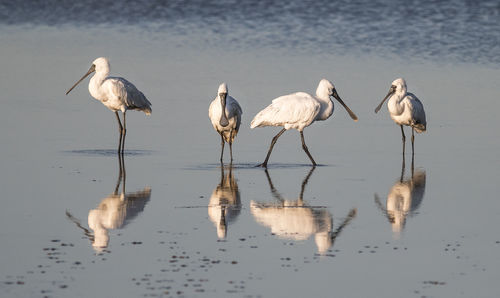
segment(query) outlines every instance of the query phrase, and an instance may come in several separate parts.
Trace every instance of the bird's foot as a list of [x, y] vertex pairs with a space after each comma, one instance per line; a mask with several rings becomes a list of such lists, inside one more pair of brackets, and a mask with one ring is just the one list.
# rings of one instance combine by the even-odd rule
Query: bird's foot
[[256, 167], [260, 167], [268, 169], [267, 168], [267, 163], [262, 163], [255, 166]]

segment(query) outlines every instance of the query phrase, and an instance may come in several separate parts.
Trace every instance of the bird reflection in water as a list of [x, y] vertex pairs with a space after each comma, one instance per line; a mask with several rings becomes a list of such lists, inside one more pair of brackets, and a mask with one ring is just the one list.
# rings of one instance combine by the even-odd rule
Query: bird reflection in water
[[399, 237], [400, 233], [404, 229], [407, 217], [415, 215], [424, 197], [426, 181], [426, 173], [424, 170], [414, 169], [414, 157], [412, 154], [411, 171], [411, 177], [404, 180], [405, 166], [404, 156], [403, 159], [400, 179], [392, 186], [387, 197], [386, 206], [384, 207], [378, 195], [375, 193], [375, 202], [379, 208], [386, 216], [391, 225], [395, 237]]
[[308, 206], [303, 200], [303, 195], [308, 181], [315, 169], [313, 166], [302, 182], [301, 191], [297, 200], [285, 200], [275, 188], [268, 171], [265, 171], [273, 197], [279, 202], [275, 203], [264, 203], [251, 201], [250, 206], [251, 212], [257, 222], [270, 228], [272, 233], [280, 238], [298, 241], [306, 240], [313, 234], [320, 255], [326, 253], [333, 245], [336, 239], [343, 230], [357, 214], [357, 208], [351, 209], [346, 217], [340, 225], [334, 230], [332, 214], [324, 207], [320, 207]]
[[[109, 230], [114, 229], [119, 229], [123, 228], [143, 211], [151, 195], [151, 187], [146, 187], [140, 191], [127, 193], [125, 190], [126, 178], [124, 155], [118, 154], [119, 166], [119, 173], [117, 182], [113, 193], [106, 197], [101, 201], [96, 209], [90, 209], [88, 216], [88, 223], [90, 230], [84, 227], [77, 218], [76, 218], [67, 211], [66, 212], [67, 217], [79, 227], [90, 240], [94, 249], [100, 252], [108, 247], [109, 239]], [[120, 184], [122, 187], [120, 193]]]
[[217, 229], [217, 235], [219, 239], [224, 239], [227, 234], [227, 225], [231, 222], [235, 220], [240, 213], [241, 209], [241, 205], [240, 194], [236, 180], [234, 178], [231, 165], [226, 175], [224, 172], [224, 167], [221, 166], [221, 177], [220, 182], [214, 190], [210, 198], [208, 209], [208, 214], [211, 221], [213, 222]]

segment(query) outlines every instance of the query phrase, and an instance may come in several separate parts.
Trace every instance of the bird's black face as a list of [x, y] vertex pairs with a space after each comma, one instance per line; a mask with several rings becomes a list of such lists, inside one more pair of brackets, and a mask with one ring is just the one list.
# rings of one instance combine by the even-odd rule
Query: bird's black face
[[389, 92], [390, 95], [391, 93], [391, 95], [396, 91], [397, 87], [395, 85], [391, 85]]
[[330, 96], [332, 96], [336, 98], [337, 100], [339, 97], [339, 96], [335, 88], [333, 88], [330, 93]]

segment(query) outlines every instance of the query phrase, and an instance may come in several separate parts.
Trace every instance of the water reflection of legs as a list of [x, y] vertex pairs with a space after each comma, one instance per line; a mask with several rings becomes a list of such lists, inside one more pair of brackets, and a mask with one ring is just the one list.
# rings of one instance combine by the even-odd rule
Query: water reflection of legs
[[240, 195], [237, 183], [233, 175], [232, 166], [228, 166], [228, 171], [226, 174], [223, 166], [221, 166], [220, 177], [220, 181], [219, 183], [212, 193], [208, 207], [208, 214], [211, 221], [213, 222], [217, 229], [217, 235], [220, 240], [226, 238], [228, 224], [236, 219], [240, 212], [241, 208], [241, 204]]
[[355, 217], [357, 213], [357, 209], [351, 209], [346, 217], [334, 231], [332, 214], [323, 206], [310, 206], [304, 202], [304, 192], [310, 178], [316, 167], [312, 167], [304, 178], [302, 182], [300, 193], [297, 199], [293, 200], [287, 200], [276, 190], [269, 173], [266, 168], [265, 172], [272, 195], [279, 203], [263, 203], [251, 201], [250, 207], [253, 215], [257, 222], [270, 228], [273, 234], [282, 238], [300, 241], [313, 236], [320, 254], [324, 254], [330, 249], [337, 238], [343, 230]]
[[417, 170], [415, 174], [414, 165], [414, 155], [412, 151], [411, 164], [411, 177], [404, 178], [405, 170], [405, 159], [403, 158], [401, 174], [398, 180], [391, 188], [388, 194], [385, 206], [382, 204], [380, 199], [376, 193], [374, 195], [376, 204], [386, 217], [391, 225], [395, 237], [398, 238], [401, 232], [405, 228], [406, 219], [409, 215], [416, 214], [415, 212], [424, 198], [426, 175], [425, 171]]
[[224, 147], [225, 143], [223, 134], [222, 132], [220, 133], [221, 137], [221, 149], [220, 162], [222, 166], [223, 163], [223, 159]]

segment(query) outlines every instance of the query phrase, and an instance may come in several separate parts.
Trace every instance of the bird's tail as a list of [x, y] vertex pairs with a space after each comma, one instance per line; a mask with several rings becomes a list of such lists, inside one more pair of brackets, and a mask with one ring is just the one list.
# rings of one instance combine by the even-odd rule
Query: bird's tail
[[250, 125], [251, 129], [252, 129], [258, 126], [258, 124], [255, 118], [251, 121], [251, 127]]
[[270, 124], [266, 121], [264, 116], [262, 115], [266, 114], [263, 112], [267, 110], [266, 109], [261, 111], [252, 119], [250, 127], [253, 129], [255, 127], [266, 126]]
[[412, 126], [417, 133], [421, 133], [426, 131], [426, 124], [418, 123], [417, 123], [413, 125]]

